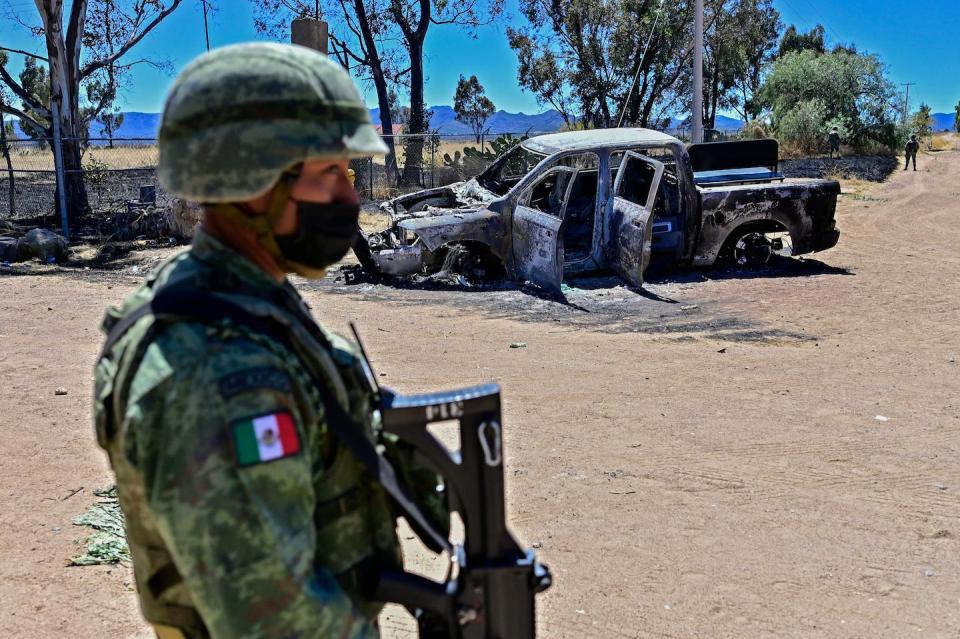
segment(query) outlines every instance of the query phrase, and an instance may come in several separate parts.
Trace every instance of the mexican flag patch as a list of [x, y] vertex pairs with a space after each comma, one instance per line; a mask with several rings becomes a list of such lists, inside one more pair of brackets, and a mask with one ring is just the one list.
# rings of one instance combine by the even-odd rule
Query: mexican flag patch
[[232, 424], [238, 464], [244, 466], [266, 462], [296, 455], [300, 449], [299, 437], [292, 417], [289, 412], [277, 412], [236, 421]]

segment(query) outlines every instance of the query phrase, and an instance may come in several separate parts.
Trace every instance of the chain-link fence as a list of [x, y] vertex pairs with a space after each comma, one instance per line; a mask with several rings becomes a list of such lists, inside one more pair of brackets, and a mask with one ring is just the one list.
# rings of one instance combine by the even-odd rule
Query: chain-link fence
[[[529, 133], [485, 135], [478, 144], [472, 136], [431, 134], [385, 136], [395, 149], [394, 162], [390, 164], [382, 157], [360, 159], [350, 162], [356, 176], [355, 185], [364, 203], [378, 202], [414, 190], [442, 186], [474, 176], [497, 155]], [[153, 203], [163, 207], [171, 199], [158, 184], [156, 172], [158, 149], [156, 140], [151, 138], [97, 139], [82, 140], [82, 172], [91, 210], [95, 214], [119, 213], [135, 207]], [[0, 219], [59, 220], [53, 143], [51, 139], [12, 139], [0, 145]]]
[[[154, 139], [90, 139], [84, 141], [81, 166], [91, 210], [95, 212], [109, 212], [125, 210], [132, 203], [140, 202], [142, 196], [150, 198], [154, 192], [162, 204], [163, 193], [155, 189], [156, 182], [157, 146]], [[57, 215], [57, 193], [53, 141], [49, 139], [7, 140], [0, 158], [0, 219], [35, 219]]]
[[2, 156], [0, 164], [0, 218], [37, 217], [55, 212], [56, 192], [56, 174], [54, 170], [54, 159], [51, 141], [47, 139], [27, 140], [6, 140], [0, 149]]
[[474, 137], [433, 133], [415, 135], [403, 134], [384, 137], [385, 142], [394, 149], [394, 162], [390, 164], [390, 158], [368, 158], [352, 161], [351, 166], [356, 175], [355, 187], [364, 202], [378, 202], [419, 189], [440, 187], [475, 176], [499, 155], [519, 141], [536, 133], [524, 132], [520, 133], [502, 133], [481, 136], [479, 143]]

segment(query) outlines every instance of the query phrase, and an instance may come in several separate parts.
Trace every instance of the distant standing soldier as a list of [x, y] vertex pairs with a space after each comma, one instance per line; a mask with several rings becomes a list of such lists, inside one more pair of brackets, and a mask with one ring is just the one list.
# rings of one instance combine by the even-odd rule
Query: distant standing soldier
[[840, 158], [840, 150], [841, 138], [838, 129], [835, 125], [831, 130], [829, 136], [830, 154], [830, 158], [833, 158], [835, 153]]
[[916, 171], [916, 158], [919, 148], [919, 144], [916, 134], [911, 134], [910, 138], [905, 147], [906, 163], [904, 169], [905, 172], [908, 168], [912, 158], [913, 164], [913, 170]]
[[116, 478], [142, 613], [162, 639], [295, 637], [369, 639], [379, 636], [375, 621], [383, 605], [371, 598], [380, 571], [402, 566], [394, 510], [385, 490], [334, 433], [346, 430], [380, 445], [417, 500], [442, 523], [448, 515], [437, 492], [438, 476], [415, 462], [411, 450], [381, 431], [376, 392], [355, 344], [321, 329], [286, 276], [289, 272], [316, 279], [348, 252], [358, 229], [359, 199], [349, 178], [349, 159], [386, 153], [355, 85], [342, 68], [315, 51], [298, 46], [261, 43], [222, 48], [199, 57], [181, 73], [166, 100], [159, 135], [159, 181], [170, 194], [205, 204], [204, 219], [190, 250], [168, 260], [118, 309], [109, 310], [103, 326], [110, 334], [96, 368], [94, 412], [98, 443], [107, 450]]

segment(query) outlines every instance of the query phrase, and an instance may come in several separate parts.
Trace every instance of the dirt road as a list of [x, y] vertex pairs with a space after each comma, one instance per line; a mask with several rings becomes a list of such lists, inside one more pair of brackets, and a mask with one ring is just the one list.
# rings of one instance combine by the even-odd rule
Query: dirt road
[[[960, 633], [960, 260], [960, 153], [921, 157], [921, 172], [897, 174], [865, 194], [840, 198], [840, 246], [805, 263], [783, 263], [764, 277], [717, 271], [662, 276], [640, 297], [606, 279], [574, 282], [565, 305], [516, 291], [425, 291], [325, 282], [307, 288], [307, 297], [326, 324], [344, 330], [348, 320], [359, 321], [383, 383], [406, 392], [497, 380], [503, 385], [510, 520], [520, 539], [534, 544], [555, 573], [555, 587], [539, 600], [541, 637], [957, 637]], [[128, 567], [65, 568], [85, 532], [69, 522], [93, 500], [92, 489], [111, 483], [102, 454], [93, 443], [89, 416], [92, 363], [100, 343], [96, 327], [104, 306], [120, 300], [138, 281], [130, 274], [55, 272], [45, 276], [0, 277], [0, 374], [2, 429], [0, 476], [0, 626], [5, 637], [123, 637], [142, 633]], [[410, 636], [394, 614], [385, 621], [387, 636]]]

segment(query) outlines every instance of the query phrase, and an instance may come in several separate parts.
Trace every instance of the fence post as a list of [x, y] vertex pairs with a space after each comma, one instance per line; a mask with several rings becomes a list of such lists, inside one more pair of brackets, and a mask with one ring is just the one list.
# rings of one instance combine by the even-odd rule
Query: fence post
[[373, 157], [372, 156], [367, 159], [368, 163], [369, 187], [369, 194], [368, 196], [370, 200], [374, 200], [374, 167]]
[[59, 207], [61, 218], [62, 231], [65, 239], [69, 242], [69, 232], [65, 190], [66, 186], [61, 143], [61, 134], [58, 105], [55, 101], [51, 101], [52, 111], [53, 137], [54, 155]]
[[433, 141], [432, 137], [430, 141], [431, 155], [431, 188], [435, 188], [435, 181], [436, 163], [435, 156], [436, 150], [436, 146]]

